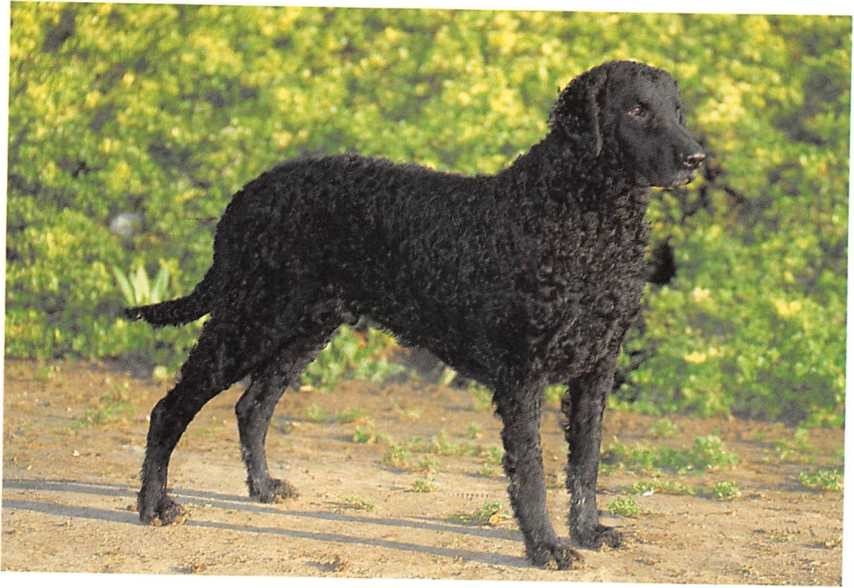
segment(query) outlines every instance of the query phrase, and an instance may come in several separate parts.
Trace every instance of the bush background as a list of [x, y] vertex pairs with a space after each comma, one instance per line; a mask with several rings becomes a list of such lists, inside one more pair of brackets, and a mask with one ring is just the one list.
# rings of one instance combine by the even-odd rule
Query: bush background
[[[545, 134], [548, 111], [558, 89], [581, 72], [608, 59], [636, 59], [667, 69], [680, 81], [690, 126], [712, 154], [704, 179], [689, 188], [656, 196], [650, 215], [655, 242], [667, 241], [675, 252], [677, 274], [667, 285], [648, 287], [644, 322], [626, 345], [625, 366], [644, 356], [612, 401], [652, 412], [681, 411], [778, 419], [809, 424], [842, 424], [844, 389], [851, 22], [849, 17], [807, 17], [233, 7], [83, 4], [13, 3], [11, 14], [10, 117], [7, 249], [6, 353], [10, 357], [51, 358], [62, 356], [141, 358], [174, 369], [190, 346], [198, 325], [158, 331], [117, 318], [125, 300], [116, 275], [168, 273], [162, 296], [187, 294], [209, 265], [214, 224], [234, 191], [276, 162], [308, 152], [356, 151], [463, 173], [494, 173]], [[349, 330], [327, 353], [366, 347], [371, 353], [348, 352], [360, 365], [388, 357], [389, 340], [375, 334], [360, 340]], [[110, 223], [130, 220], [131, 235], [123, 238]]]

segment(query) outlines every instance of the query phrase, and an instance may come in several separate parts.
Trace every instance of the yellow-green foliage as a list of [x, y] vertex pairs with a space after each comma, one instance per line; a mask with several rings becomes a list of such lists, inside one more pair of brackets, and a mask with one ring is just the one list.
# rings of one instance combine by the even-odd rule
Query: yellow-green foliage
[[[677, 255], [678, 277], [666, 287], [649, 290], [645, 332], [630, 343], [656, 352], [629, 381], [637, 405], [651, 411], [693, 410], [840, 423], [844, 388], [845, 279], [851, 22], [849, 18], [348, 9], [92, 4], [16, 3], [12, 5], [6, 342], [9, 355], [48, 357], [69, 354], [97, 357], [133, 354], [174, 366], [192, 343], [196, 326], [156, 331], [116, 318], [124, 298], [113, 267], [125, 275], [169, 271], [169, 296], [189, 292], [209, 265], [214, 225], [233, 192], [276, 162], [304, 153], [353, 151], [468, 173], [497, 171], [543, 135], [555, 91], [582, 71], [607, 59], [631, 57], [668, 69], [680, 81], [691, 128], [699, 132], [723, 176], [705, 186], [710, 208], [683, 223], [677, 197], [655, 197], [650, 213], [655, 239], [670, 237]], [[108, 227], [120, 213], [139, 214], [133, 234], [123, 238]], [[328, 370], [359, 374], [340, 345]], [[687, 193], [687, 201], [697, 201], [700, 182]], [[323, 384], [323, 370], [307, 377]]]
[[825, 491], [842, 491], [843, 487], [843, 477], [841, 468], [833, 468], [829, 469], [819, 469], [813, 472], [808, 472], [804, 471], [799, 473], [799, 480], [802, 486], [809, 489]]

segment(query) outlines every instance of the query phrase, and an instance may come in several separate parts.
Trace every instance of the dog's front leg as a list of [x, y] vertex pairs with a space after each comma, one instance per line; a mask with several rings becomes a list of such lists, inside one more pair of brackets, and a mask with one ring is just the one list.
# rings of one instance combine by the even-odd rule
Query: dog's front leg
[[527, 557], [534, 565], [545, 566], [554, 562], [559, 569], [568, 569], [579, 556], [556, 536], [548, 516], [539, 429], [543, 394], [542, 387], [522, 387], [516, 388], [505, 388], [498, 391], [495, 399], [497, 410], [503, 421], [502, 440], [505, 451], [503, 461], [504, 470], [509, 480], [508, 492], [513, 511], [524, 537]]
[[621, 534], [613, 528], [599, 524], [596, 497], [599, 456], [602, 433], [602, 419], [607, 399], [607, 394], [613, 384], [615, 360], [607, 361], [595, 371], [571, 381], [561, 404], [561, 408], [565, 418], [565, 434], [569, 447], [566, 483], [571, 499], [569, 518], [570, 535], [574, 543], [582, 547], [600, 548], [604, 543], [616, 548], [621, 542]]

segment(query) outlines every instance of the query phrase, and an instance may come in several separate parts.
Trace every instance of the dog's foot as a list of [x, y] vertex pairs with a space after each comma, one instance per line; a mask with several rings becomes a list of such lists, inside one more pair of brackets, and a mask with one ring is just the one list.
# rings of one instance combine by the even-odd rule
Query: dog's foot
[[588, 532], [578, 531], [574, 533], [572, 538], [574, 543], [581, 547], [592, 549], [598, 549], [605, 545], [614, 548], [619, 547], [622, 543], [622, 534], [614, 528], [602, 525], [598, 525]]
[[285, 501], [287, 499], [297, 498], [299, 495], [296, 489], [287, 481], [271, 478], [262, 484], [254, 484], [250, 483], [250, 497], [254, 498], [263, 503], [277, 503]]
[[140, 520], [144, 523], [154, 526], [176, 525], [185, 522], [189, 515], [184, 508], [164, 494], [158, 502], [155, 508], [152, 508], [141, 505], [139, 509]]
[[540, 544], [526, 549], [529, 560], [536, 566], [561, 570], [571, 569], [575, 562], [579, 562], [583, 561], [582, 555], [570, 547], [568, 543], [559, 539]]

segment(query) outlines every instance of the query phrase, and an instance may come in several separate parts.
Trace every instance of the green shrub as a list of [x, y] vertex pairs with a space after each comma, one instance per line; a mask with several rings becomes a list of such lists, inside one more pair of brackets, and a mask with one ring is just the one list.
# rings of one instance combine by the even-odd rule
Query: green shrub
[[433, 476], [440, 470], [440, 465], [437, 459], [433, 456], [428, 455], [421, 458], [411, 469], [425, 475]]
[[[694, 195], [678, 192], [652, 204], [653, 233], [670, 236], [678, 269], [676, 279], [666, 286], [649, 288], [645, 330], [629, 347], [655, 349], [655, 353], [632, 377], [622, 396], [638, 398], [637, 407], [651, 412], [692, 411], [707, 415], [732, 414], [812, 424], [841, 424], [844, 398], [844, 343], [848, 172], [848, 131], [850, 124], [850, 18], [766, 17], [692, 17], [686, 20], [701, 27], [727, 23], [751, 42], [716, 44], [728, 53], [725, 62], [711, 68], [721, 77], [708, 76], [709, 66], [694, 61], [689, 50], [684, 67], [699, 67], [704, 79], [686, 92], [698, 92], [699, 103], [694, 118], [714, 156], [709, 163], [725, 173], [700, 185], [706, 207], [689, 221], [674, 225], [683, 215], [685, 202], [700, 203]], [[678, 35], [665, 43], [683, 43], [685, 38]]]
[[[7, 239], [6, 351], [13, 357], [135, 357], [173, 368], [184, 358], [201, 324], [157, 330], [122, 319], [119, 311], [128, 301], [113, 272], [168, 272], [170, 297], [188, 293], [209, 266], [214, 225], [234, 191], [277, 162], [308, 152], [339, 153], [348, 150], [465, 173], [492, 173], [543, 136], [555, 90], [579, 73], [606, 59], [633, 58], [669, 69], [680, 82], [690, 122], [710, 152], [708, 177], [683, 190], [655, 193], [649, 210], [654, 240], [670, 238], [679, 271], [671, 283], [647, 289], [644, 329], [636, 329], [626, 349], [652, 352], [613, 401], [655, 413], [686, 411], [780, 419], [812, 425], [841, 424], [843, 411], [851, 19], [847, 17], [692, 15], [350, 9], [120, 4], [13, 3], [11, 11]], [[307, 372], [304, 383], [327, 388], [346, 376], [380, 380], [399, 371], [389, 360], [390, 338], [370, 330], [367, 342], [344, 329]]]
[[412, 492], [421, 493], [429, 493], [434, 492], [437, 488], [435, 482], [429, 479], [417, 479], [412, 483], [411, 490]]
[[305, 370], [302, 375], [303, 384], [326, 390], [333, 387], [344, 378], [353, 378], [376, 382], [380, 382], [402, 371], [403, 367], [389, 360], [387, 356], [395, 344], [393, 338], [375, 329], [370, 329], [362, 334], [345, 325], [340, 328], [337, 335], [326, 348]]
[[617, 498], [609, 502], [607, 506], [607, 510], [610, 514], [619, 516], [630, 517], [636, 517], [640, 512], [640, 508], [632, 497], [626, 497], [624, 498]]
[[361, 425], [357, 425], [352, 438], [353, 442], [363, 444], [373, 443], [377, 441], [377, 437], [374, 424], [371, 422]]
[[385, 466], [397, 470], [407, 470], [411, 468], [411, 462], [410, 464], [411, 455], [408, 449], [399, 445], [391, 445], [384, 454], [381, 463]]
[[714, 435], [695, 437], [690, 454], [693, 462], [698, 469], [711, 470], [715, 470], [722, 467], [736, 465], [739, 461], [737, 455], [726, 450], [723, 441], [718, 437]]
[[843, 477], [841, 468], [834, 468], [832, 469], [819, 469], [812, 472], [801, 472], [799, 475], [799, 480], [802, 486], [806, 488], [815, 490], [839, 492], [843, 489]]
[[602, 456], [602, 461], [608, 464], [616, 464], [631, 470], [640, 471], [649, 471], [658, 469], [681, 473], [708, 471], [715, 470], [738, 463], [738, 457], [725, 449], [722, 441], [714, 435], [696, 437], [690, 449], [676, 449], [668, 447], [653, 447], [641, 444], [631, 446], [615, 441], [608, 446]]
[[731, 481], [721, 481], [714, 484], [712, 488], [712, 494], [717, 500], [726, 501], [732, 500], [741, 495], [741, 491], [735, 483]]

